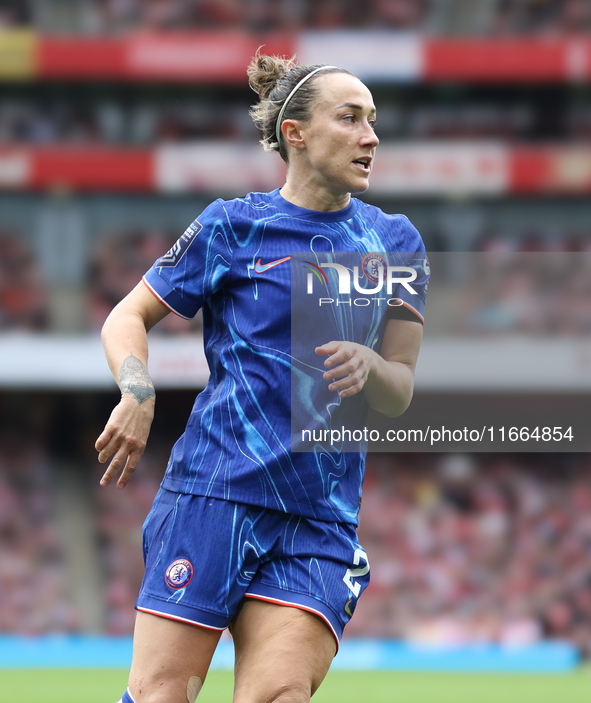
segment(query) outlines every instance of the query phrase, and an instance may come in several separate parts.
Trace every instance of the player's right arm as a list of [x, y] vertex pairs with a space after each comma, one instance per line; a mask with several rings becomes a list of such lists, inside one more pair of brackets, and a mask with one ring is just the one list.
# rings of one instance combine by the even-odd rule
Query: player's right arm
[[153, 384], [147, 370], [148, 349], [147, 332], [169, 313], [168, 309], [141, 281], [113, 310], [104, 324], [101, 335], [108, 363], [112, 373], [121, 390], [121, 401], [114, 409], [103, 432], [96, 441], [95, 447], [99, 454], [99, 462], [104, 463], [113, 457], [100, 482], [105, 487], [121, 472], [116, 485], [121, 489], [128, 483], [145, 449], [154, 413], [155, 393]]

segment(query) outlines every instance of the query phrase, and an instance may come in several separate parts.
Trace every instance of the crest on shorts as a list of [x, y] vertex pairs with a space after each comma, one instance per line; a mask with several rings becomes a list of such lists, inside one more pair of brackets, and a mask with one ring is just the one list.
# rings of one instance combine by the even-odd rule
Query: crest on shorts
[[192, 243], [203, 227], [196, 219], [186, 230], [168, 252], [157, 261], [156, 267], [176, 267]]
[[173, 589], [180, 589], [186, 587], [192, 579], [194, 571], [191, 562], [185, 559], [177, 559], [167, 568], [165, 575], [165, 579], [168, 586]]
[[382, 266], [382, 278], [387, 269], [387, 263], [381, 255], [373, 253], [371, 254], [367, 254], [363, 259], [361, 265], [362, 270], [367, 279], [376, 284], [380, 280], [379, 273], [379, 266]]

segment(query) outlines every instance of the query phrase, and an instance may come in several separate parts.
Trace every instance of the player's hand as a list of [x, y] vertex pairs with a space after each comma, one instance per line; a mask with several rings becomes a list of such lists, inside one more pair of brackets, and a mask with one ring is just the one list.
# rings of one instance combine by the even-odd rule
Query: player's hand
[[323, 374], [323, 378], [331, 383], [328, 387], [330, 391], [338, 391], [340, 398], [353, 396], [362, 390], [374, 366], [376, 353], [368, 347], [353, 342], [339, 341], [332, 341], [316, 348], [315, 352], [320, 355], [329, 357], [324, 361], [324, 365], [328, 370]]
[[131, 478], [144, 451], [147, 441], [154, 414], [155, 398], [148, 399], [140, 405], [133, 397], [124, 396], [114, 409], [103, 432], [96, 441], [95, 448], [99, 452], [98, 459], [100, 463], [106, 463], [110, 456], [114, 455], [100, 482], [100, 486], [107, 486], [121, 472], [120, 476], [117, 482], [117, 487], [124, 488]]

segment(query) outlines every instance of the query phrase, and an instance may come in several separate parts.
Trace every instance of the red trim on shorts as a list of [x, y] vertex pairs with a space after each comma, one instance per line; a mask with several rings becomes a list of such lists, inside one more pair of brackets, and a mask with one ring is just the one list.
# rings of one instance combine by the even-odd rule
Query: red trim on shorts
[[335, 654], [338, 653], [340, 644], [338, 637], [334, 628], [326, 616], [322, 612], [300, 604], [264, 596], [248, 593], [243, 597], [256, 599], [272, 603], [300, 609], [316, 615], [322, 619], [328, 626], [335, 639], [337, 650]]
[[173, 616], [169, 614], [158, 611], [153, 610], [142, 607], [136, 607], [136, 610], [157, 616], [172, 620], [186, 623], [209, 630], [217, 631], [220, 632], [226, 629], [225, 627], [217, 627], [211, 626], [184, 618], [177, 616]]
[[189, 320], [192, 319], [181, 314], [169, 305], [156, 291], [148, 282], [143, 276], [142, 281], [153, 295], [166, 307], [172, 312], [183, 319]]

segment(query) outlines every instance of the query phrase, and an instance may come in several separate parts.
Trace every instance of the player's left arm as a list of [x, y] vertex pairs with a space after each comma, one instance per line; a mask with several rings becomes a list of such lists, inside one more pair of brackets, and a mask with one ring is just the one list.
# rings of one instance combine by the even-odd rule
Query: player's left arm
[[415, 369], [423, 334], [423, 325], [418, 321], [391, 319], [387, 322], [379, 354], [366, 346], [352, 342], [340, 341], [333, 341], [316, 348], [316, 353], [327, 357], [324, 364], [327, 369], [322, 378], [330, 382], [329, 390], [338, 391], [340, 397], [345, 398], [356, 394], [363, 390], [371, 407], [390, 417], [400, 416], [408, 407], [413, 395]]

